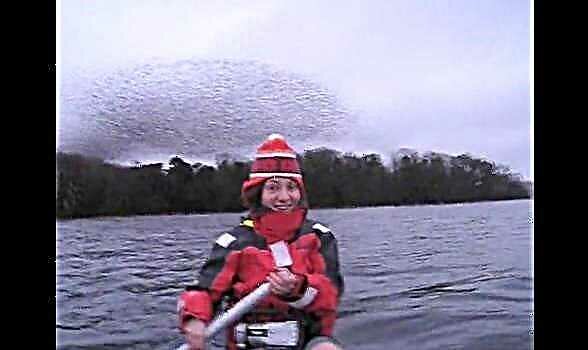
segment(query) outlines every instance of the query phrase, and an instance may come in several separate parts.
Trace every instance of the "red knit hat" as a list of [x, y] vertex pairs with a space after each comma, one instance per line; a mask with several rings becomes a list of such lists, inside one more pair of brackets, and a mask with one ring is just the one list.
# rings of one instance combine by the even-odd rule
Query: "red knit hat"
[[302, 178], [302, 173], [296, 157], [296, 153], [287, 143], [284, 137], [279, 134], [271, 134], [257, 149], [256, 155], [250, 171], [249, 178], [243, 183], [242, 190], [242, 194], [253, 187], [260, 185], [269, 178], [276, 177], [283, 177], [290, 178], [297, 182], [301, 191], [304, 191], [304, 186]]

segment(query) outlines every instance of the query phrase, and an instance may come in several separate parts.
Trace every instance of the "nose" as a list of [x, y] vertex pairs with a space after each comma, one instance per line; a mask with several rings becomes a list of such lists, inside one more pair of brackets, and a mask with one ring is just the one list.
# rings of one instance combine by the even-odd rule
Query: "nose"
[[284, 186], [282, 186], [278, 192], [277, 195], [277, 199], [283, 201], [287, 201], [289, 198], [289, 196], [287, 188]]

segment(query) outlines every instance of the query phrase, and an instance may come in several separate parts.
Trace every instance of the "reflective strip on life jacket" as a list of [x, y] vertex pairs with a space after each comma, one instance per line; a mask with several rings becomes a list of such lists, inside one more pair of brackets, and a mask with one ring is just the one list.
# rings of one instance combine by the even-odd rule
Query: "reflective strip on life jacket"
[[225, 233], [219, 237], [216, 241], [217, 244], [225, 248], [226, 248], [234, 241], [238, 239], [234, 236], [228, 233]]
[[312, 227], [314, 229], [318, 230], [323, 233], [327, 233], [332, 231], [328, 228], [319, 223], [315, 223]]

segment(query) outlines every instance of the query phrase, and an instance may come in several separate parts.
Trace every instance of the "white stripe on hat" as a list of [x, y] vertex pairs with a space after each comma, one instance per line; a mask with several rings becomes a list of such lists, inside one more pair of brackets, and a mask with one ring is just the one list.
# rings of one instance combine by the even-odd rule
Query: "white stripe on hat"
[[251, 178], [268, 177], [289, 177], [302, 178], [302, 174], [292, 173], [287, 173], [283, 172], [281, 173], [251, 173], [249, 176], [250, 180]]
[[267, 139], [268, 140], [273, 140], [278, 139], [285, 140], [284, 136], [278, 133], [274, 133], [270, 135], [269, 135]]
[[260, 153], [256, 154], [256, 158], [268, 158], [279, 157], [292, 158], [296, 158], [296, 155], [291, 153], [281, 152], [273, 152], [271, 153]]

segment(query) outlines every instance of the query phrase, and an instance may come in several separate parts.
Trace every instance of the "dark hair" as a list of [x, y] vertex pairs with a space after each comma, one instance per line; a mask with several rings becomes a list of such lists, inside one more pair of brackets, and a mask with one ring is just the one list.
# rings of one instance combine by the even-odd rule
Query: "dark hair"
[[263, 207], [261, 203], [261, 195], [263, 182], [262, 184], [249, 188], [248, 190], [242, 193], [241, 197], [241, 201], [244, 206], [249, 209], [250, 213], [252, 217], [259, 216], [263, 211]]
[[[241, 201], [244, 206], [249, 209], [249, 213], [253, 218], [261, 216], [264, 213], [271, 210], [263, 205], [261, 199], [263, 189], [264, 181], [258, 185], [250, 188], [241, 195]], [[301, 196], [298, 206], [299, 207], [307, 209], [309, 207], [306, 193], [304, 189], [299, 187], [300, 192]]]

